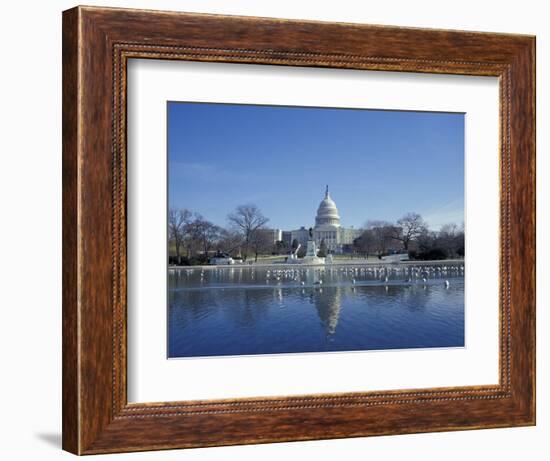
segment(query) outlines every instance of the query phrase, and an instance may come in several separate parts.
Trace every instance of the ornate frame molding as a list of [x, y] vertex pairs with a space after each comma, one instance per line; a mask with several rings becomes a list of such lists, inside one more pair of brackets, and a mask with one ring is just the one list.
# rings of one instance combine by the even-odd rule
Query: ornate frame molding
[[[534, 424], [534, 244], [534, 38], [525, 36], [414, 29], [130, 10], [80, 7], [64, 12], [63, 115], [64, 240], [63, 347], [63, 447], [78, 454], [214, 445], [494, 427]], [[500, 266], [500, 385], [484, 386], [225, 400], [128, 404], [126, 394], [126, 65], [129, 58], [205, 61], [495, 76], [500, 80], [501, 257]], [[310, 35], [323, 38], [315, 45], [308, 41]], [[331, 429], [319, 427], [330, 421]]]

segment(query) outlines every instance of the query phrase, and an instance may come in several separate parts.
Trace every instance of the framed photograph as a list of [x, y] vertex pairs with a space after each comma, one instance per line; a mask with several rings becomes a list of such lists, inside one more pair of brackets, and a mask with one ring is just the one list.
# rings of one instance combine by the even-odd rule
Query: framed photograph
[[535, 421], [535, 41], [531, 36], [88, 7], [79, 7], [63, 12], [63, 448], [69, 452], [86, 454], [533, 425]]

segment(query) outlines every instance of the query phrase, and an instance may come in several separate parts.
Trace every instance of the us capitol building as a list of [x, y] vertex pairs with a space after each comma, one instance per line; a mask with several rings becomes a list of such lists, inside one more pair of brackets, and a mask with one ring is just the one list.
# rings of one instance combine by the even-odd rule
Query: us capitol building
[[[361, 235], [362, 230], [353, 228], [345, 228], [341, 226], [339, 213], [336, 205], [334, 201], [330, 196], [327, 184], [325, 192], [325, 195], [318, 208], [313, 229], [313, 237], [319, 249], [323, 240], [328, 252], [337, 254], [344, 252], [344, 246], [352, 244], [354, 240]], [[281, 231], [281, 240], [285, 241], [289, 247], [295, 239], [303, 247], [307, 246], [307, 242], [309, 238], [309, 229], [304, 226], [299, 229], [290, 231]]]

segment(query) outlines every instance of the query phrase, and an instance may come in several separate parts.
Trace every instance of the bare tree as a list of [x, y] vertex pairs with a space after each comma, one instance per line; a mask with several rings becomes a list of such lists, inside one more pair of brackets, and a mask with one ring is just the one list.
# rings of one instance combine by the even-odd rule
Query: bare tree
[[264, 216], [256, 205], [252, 204], [248, 204], [244, 205], [241, 205], [237, 207], [234, 213], [228, 215], [228, 222], [240, 231], [243, 236], [243, 259], [246, 261], [250, 244], [255, 232], [267, 223], [270, 220]]
[[413, 259], [426, 260], [434, 260], [452, 258], [460, 258], [464, 256], [464, 230], [452, 222], [450, 224], [443, 225], [439, 231], [432, 231], [425, 227], [420, 234], [414, 238], [415, 247], [409, 246], [409, 253]]
[[204, 218], [200, 214], [196, 214], [194, 220], [188, 224], [188, 231], [191, 237], [196, 243], [206, 257], [208, 256], [208, 252], [219, 239], [222, 229]]
[[254, 253], [255, 259], [256, 263], [260, 254], [264, 254], [273, 249], [273, 240], [265, 229], [260, 228], [255, 230], [251, 236], [250, 241], [250, 245]]
[[463, 226], [461, 230], [458, 225], [454, 223], [450, 223], [442, 226], [438, 235], [438, 244], [446, 253], [448, 257], [454, 258], [464, 255], [464, 233]]
[[432, 231], [426, 228], [425, 230], [416, 237], [417, 249], [419, 253], [424, 253], [428, 252], [437, 246], [438, 235], [437, 232]]
[[427, 226], [420, 214], [411, 212], [405, 215], [397, 221], [397, 227], [395, 227], [392, 234], [392, 238], [402, 243], [405, 251], [408, 251], [410, 243], [425, 232], [427, 228]]
[[440, 234], [445, 234], [451, 236], [455, 236], [459, 229], [457, 224], [453, 223], [449, 223], [441, 226], [440, 230]]
[[186, 235], [187, 226], [191, 217], [191, 212], [186, 209], [170, 209], [168, 215], [168, 227], [169, 241], [173, 243], [175, 248], [177, 263], [181, 265], [181, 251]]
[[243, 240], [241, 235], [238, 232], [222, 228], [220, 231], [220, 237], [217, 244], [217, 247], [219, 251], [230, 254], [234, 256], [241, 256], [240, 252], [240, 248], [242, 245]]
[[375, 251], [377, 240], [375, 232], [373, 229], [366, 229], [360, 236], [353, 241], [353, 247], [356, 252], [364, 256], [368, 259], [369, 254], [371, 254]]
[[274, 251], [279, 255], [287, 254], [289, 250], [288, 246], [286, 242], [281, 240], [279, 240], [275, 242], [274, 247]]
[[387, 221], [374, 220], [366, 222], [366, 229], [371, 231], [370, 235], [374, 249], [379, 256], [385, 254], [392, 245], [393, 240], [392, 236], [395, 232], [395, 226]]

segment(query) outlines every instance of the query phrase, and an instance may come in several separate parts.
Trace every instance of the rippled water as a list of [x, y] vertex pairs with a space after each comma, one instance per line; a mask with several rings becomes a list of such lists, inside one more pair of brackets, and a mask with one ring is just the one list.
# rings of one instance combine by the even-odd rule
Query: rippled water
[[330, 269], [308, 268], [286, 269], [247, 267], [170, 269], [169, 274], [169, 357], [183, 357], [390, 349], [464, 346], [464, 280], [460, 266], [438, 266], [433, 267], [411, 266], [395, 267], [389, 270], [385, 267], [341, 267]]

